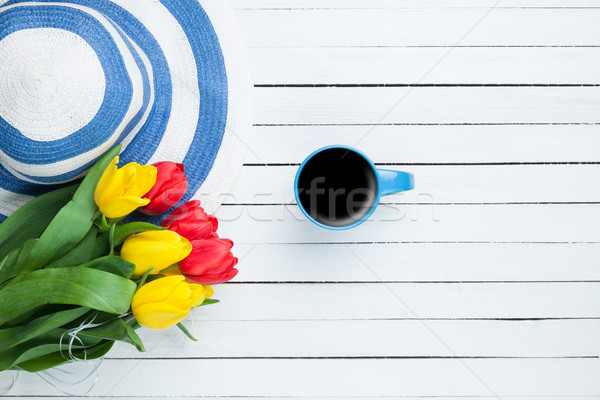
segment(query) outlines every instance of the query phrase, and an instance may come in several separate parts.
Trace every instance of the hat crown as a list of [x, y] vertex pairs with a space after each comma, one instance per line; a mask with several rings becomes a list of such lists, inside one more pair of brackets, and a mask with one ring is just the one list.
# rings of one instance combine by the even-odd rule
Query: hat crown
[[[88, 124], [98, 112], [103, 101], [106, 81], [102, 67], [93, 49], [83, 40], [72, 32], [51, 28], [20, 30], [7, 36], [0, 43], [0, 59], [5, 60], [0, 65], [0, 74], [3, 78], [3, 85], [11, 90], [0, 91], [0, 117], [28, 140], [46, 142], [56, 140], [69, 136]], [[8, 168], [13, 168], [18, 172], [22, 172], [17, 162], [12, 167], [10, 158], [5, 156], [3, 161]], [[28, 153], [21, 155], [22, 163], [29, 163]]]
[[92, 8], [66, 3], [46, 5], [25, 2], [3, 7], [0, 13], [0, 60], [0, 76], [6, 77], [4, 84], [9, 90], [0, 91], [0, 117], [2, 121], [2, 140], [0, 144], [0, 162], [5, 169], [20, 180], [37, 184], [55, 184], [70, 181], [82, 175], [100, 156], [117, 143], [128, 140], [139, 131], [145, 120], [141, 117], [150, 105], [148, 100], [151, 81], [136, 61], [141, 59], [130, 38], [116, 27], [111, 19]]

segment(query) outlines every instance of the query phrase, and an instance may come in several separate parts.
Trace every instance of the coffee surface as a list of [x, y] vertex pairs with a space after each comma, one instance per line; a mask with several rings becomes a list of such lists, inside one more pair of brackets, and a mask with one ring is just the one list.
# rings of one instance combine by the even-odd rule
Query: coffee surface
[[298, 189], [300, 204], [309, 215], [317, 221], [328, 226], [339, 227], [350, 225], [360, 220], [368, 214], [373, 205], [377, 195], [377, 178], [371, 164], [359, 154], [345, 148], [329, 148], [315, 155], [307, 162], [302, 170], [298, 179]]

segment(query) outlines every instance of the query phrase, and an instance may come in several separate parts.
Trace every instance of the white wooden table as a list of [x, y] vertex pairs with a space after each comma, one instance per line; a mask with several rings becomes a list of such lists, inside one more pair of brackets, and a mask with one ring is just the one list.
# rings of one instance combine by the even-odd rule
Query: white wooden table
[[[234, 282], [215, 288], [220, 304], [196, 310], [193, 330], [201, 342], [189, 342], [177, 329], [164, 333], [142, 332], [149, 352], [143, 354], [121, 345], [103, 362], [92, 397], [116, 399], [213, 397], [218, 398], [416, 398], [456, 399], [600, 398], [600, 0], [236, 0], [235, 4], [247, 36], [254, 64], [255, 124], [251, 148], [235, 189], [219, 212], [222, 235], [233, 238], [241, 272]], [[305, 221], [294, 203], [292, 183], [298, 164], [315, 148], [338, 143], [356, 146], [385, 168], [412, 171], [418, 184], [413, 192], [387, 197], [369, 222], [343, 233], [323, 230]], [[60, 392], [36, 376], [23, 376], [7, 398], [63, 396]]]

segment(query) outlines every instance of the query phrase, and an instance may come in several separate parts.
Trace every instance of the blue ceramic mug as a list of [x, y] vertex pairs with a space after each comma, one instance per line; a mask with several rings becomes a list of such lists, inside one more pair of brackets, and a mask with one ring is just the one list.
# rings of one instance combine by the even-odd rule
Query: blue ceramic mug
[[342, 145], [332, 145], [320, 149], [310, 154], [300, 166], [296, 175], [294, 187], [297, 204], [306, 217], [315, 224], [328, 229], [339, 230], [352, 228], [362, 223], [373, 213], [379, 202], [381, 196], [413, 189], [414, 185], [414, 178], [413, 174], [406, 172], [381, 169], [377, 169], [371, 160], [361, 152], [351, 147]]

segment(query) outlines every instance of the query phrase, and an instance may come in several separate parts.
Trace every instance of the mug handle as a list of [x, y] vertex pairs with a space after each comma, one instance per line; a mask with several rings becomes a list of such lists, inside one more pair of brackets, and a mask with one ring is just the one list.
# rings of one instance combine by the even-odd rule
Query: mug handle
[[377, 169], [380, 177], [381, 194], [382, 196], [391, 194], [403, 191], [414, 189], [415, 184], [414, 179], [414, 175], [411, 173], [400, 171], [389, 170], [383, 169]]

